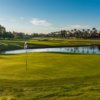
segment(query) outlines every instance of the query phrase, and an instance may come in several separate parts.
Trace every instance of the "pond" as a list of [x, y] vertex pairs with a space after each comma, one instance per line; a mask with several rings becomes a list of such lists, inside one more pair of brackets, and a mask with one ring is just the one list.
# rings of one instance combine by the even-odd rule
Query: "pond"
[[[58, 52], [71, 53], [77, 53], [90, 54], [100, 54], [100, 46], [80, 46], [78, 47], [63, 47], [53, 48], [49, 48], [35, 49], [27, 49], [27, 51], [28, 53], [33, 52]], [[2, 52], [2, 54], [13, 54], [26, 53], [26, 50], [24, 49], [20, 49], [22, 50], [15, 50]]]

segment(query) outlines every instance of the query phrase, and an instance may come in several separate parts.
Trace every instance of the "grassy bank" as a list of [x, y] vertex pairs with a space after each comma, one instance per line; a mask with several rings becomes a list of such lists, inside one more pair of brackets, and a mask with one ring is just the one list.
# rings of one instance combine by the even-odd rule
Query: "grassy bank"
[[0, 55], [0, 97], [3, 98], [8, 98], [7, 100], [55, 100], [99, 100], [100, 98], [100, 77], [99, 79], [100, 73], [100, 55], [92, 55], [74, 54], [70, 54], [52, 53], [29, 53], [28, 56], [28, 69], [26, 73], [25, 64], [25, 54], [13, 55]]
[[[78, 39], [74, 39], [76, 40], [70, 39], [34, 39], [26, 41], [28, 42], [28, 47], [31, 48], [40, 48], [53, 47], [57, 47], [72, 46], [87, 45], [100, 45], [100, 40], [86, 40], [80, 39], [82, 40]], [[9, 50], [19, 49], [23, 49], [23, 46], [25, 41], [21, 40], [0, 40], [0, 51]]]

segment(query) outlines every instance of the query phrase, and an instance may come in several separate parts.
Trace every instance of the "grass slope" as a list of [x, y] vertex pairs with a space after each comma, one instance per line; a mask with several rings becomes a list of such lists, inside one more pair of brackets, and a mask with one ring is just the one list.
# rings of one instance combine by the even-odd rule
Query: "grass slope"
[[25, 54], [13, 55], [0, 55], [0, 96], [1, 100], [99, 100], [100, 98], [100, 55], [92, 55], [74, 54], [70, 54], [52, 53], [29, 53], [28, 56], [28, 69], [26, 73], [25, 66]]

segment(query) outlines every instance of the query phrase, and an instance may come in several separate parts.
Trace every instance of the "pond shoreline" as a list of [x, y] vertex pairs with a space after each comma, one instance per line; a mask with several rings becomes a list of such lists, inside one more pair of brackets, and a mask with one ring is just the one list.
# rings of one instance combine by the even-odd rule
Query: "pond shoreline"
[[[63, 46], [65, 45], [59, 46], [46, 46], [34, 47], [30, 47], [27, 49], [39, 49], [52, 48], [58, 48], [63, 47], [61, 48], [70, 47], [78, 47], [82, 46], [80, 47], [91, 46], [100, 46], [100, 44], [89, 44], [79, 45], [75, 45], [71, 44], [73, 45], [69, 45]], [[23, 50], [24, 48], [25, 47], [17, 49], [15, 48], [16, 49], [12, 49], [8, 48], [10, 49], [0, 50], [0, 55], [1, 53], [2, 52], [15, 50]]]
[[35, 49], [31, 48], [26, 49], [22, 48], [24, 49], [13, 50], [1, 51], [1, 54], [17, 54], [24, 53], [28, 52], [26, 53], [37, 52], [61, 52], [72, 53], [76, 53], [91, 54], [100, 54], [100, 45], [96, 46], [98, 45], [81, 45], [83, 46], [77, 45], [73, 45], [75, 46], [69, 46], [63, 47], [65, 46], [61, 46], [57, 47], [59, 46], [52, 47], [38, 48], [33, 48]]

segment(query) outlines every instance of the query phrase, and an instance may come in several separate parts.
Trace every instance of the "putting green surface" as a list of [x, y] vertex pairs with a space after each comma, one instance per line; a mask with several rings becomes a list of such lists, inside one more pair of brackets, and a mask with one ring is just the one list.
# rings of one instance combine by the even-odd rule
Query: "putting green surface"
[[26, 70], [26, 56], [25, 54], [11, 55], [0, 55], [0, 78], [6, 79], [23, 80], [31, 80], [50, 79], [61, 78], [65, 78], [82, 77], [94, 75], [98, 75], [100, 73], [100, 69], [99, 65], [100, 61], [100, 55], [88, 55], [70, 54], [52, 53], [29, 53], [27, 59], [28, 62], [27, 67], [27, 73]]
[[88, 55], [78, 54], [50, 53], [29, 53], [27, 58], [28, 62], [27, 69], [27, 73], [26, 70], [26, 66], [25, 62], [26, 60], [26, 56], [25, 54], [11, 55], [0, 55], [0, 96], [1, 100], [82, 100], [99, 100], [100, 98], [100, 55]]

